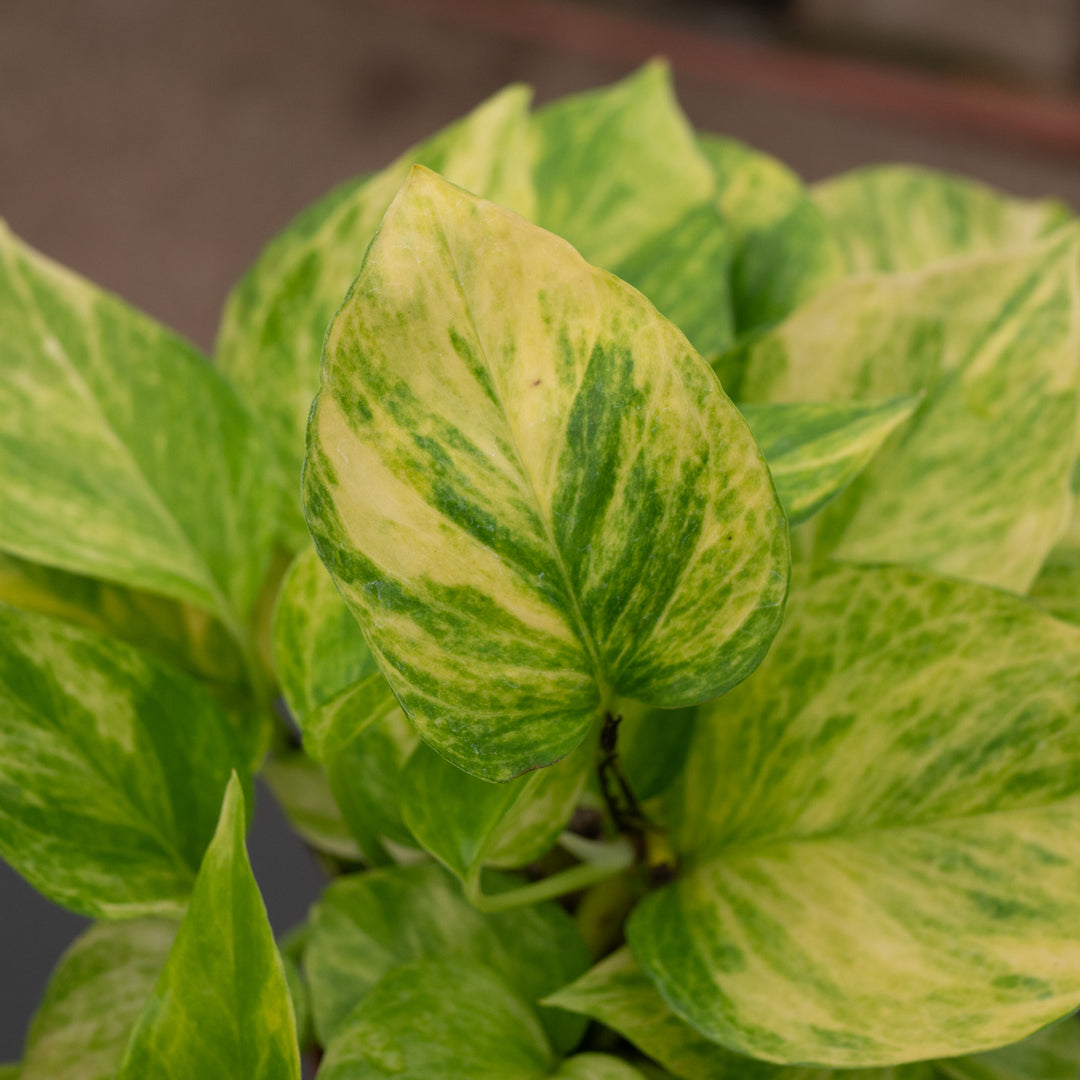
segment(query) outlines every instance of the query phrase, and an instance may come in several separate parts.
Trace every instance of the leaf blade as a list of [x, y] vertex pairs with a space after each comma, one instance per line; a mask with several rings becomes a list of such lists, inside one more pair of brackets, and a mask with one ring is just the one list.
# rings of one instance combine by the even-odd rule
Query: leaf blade
[[0, 495], [0, 548], [24, 559], [193, 603], [217, 614], [232, 630], [251, 608], [270, 560], [275, 522], [266, 512], [275, 481], [263, 438], [233, 392], [192, 347], [137, 312], [21, 244], [4, 227], [0, 229], [0, 348], [5, 373], [0, 383], [0, 464], [6, 480]]
[[865, 405], [744, 405], [740, 408], [757, 440], [768, 463], [790, 526], [794, 527], [814, 515], [848, 486], [868, 464], [889, 436], [913, 414], [921, 399], [917, 394], [880, 403]]
[[258, 1080], [301, 1080], [294, 1012], [283, 966], [247, 857], [244, 841], [244, 796], [235, 774], [227, 788], [218, 829], [203, 861], [193, 898], [163, 971], [133, 1033], [120, 1072], [120, 1080], [134, 1080], [163, 1072], [180, 1080], [222, 1073]]
[[3, 746], [0, 793], [0, 854], [50, 899], [83, 913], [105, 918], [174, 913], [186, 899], [217, 818], [215, 790], [242, 761], [227, 715], [209, 694], [188, 677], [122, 643], [52, 620], [0, 606], [0, 742]]
[[[1080, 685], [1080, 635], [1008, 594], [904, 571], [837, 568], [794, 595], [784, 630], [759, 678], [710, 706], [697, 726], [685, 785], [674, 811], [676, 845], [687, 857], [687, 875], [675, 886], [649, 896], [631, 917], [628, 935], [634, 954], [681, 1017], [723, 1045], [776, 1062], [858, 1067], [969, 1053], [1017, 1039], [1075, 1007], [1080, 983], [1060, 957], [1080, 945], [1061, 932], [1076, 905], [1071, 885], [1080, 869], [1071, 837], [1080, 808], [1075, 732], [1068, 723]], [[1008, 643], [1008, 664], [987, 677], [977, 660], [995, 639]], [[841, 955], [854, 949], [867, 960], [855, 969]], [[725, 763], [726, 785], [714, 784], [719, 760]]]
[[[559, 759], [579, 744], [610, 691], [666, 707], [694, 702], [731, 686], [757, 665], [779, 621], [789, 558], [782, 514], [753, 439], [711, 375], [674, 328], [625, 285], [583, 263], [564, 243], [418, 169], [385, 220], [352, 295], [329, 336], [323, 390], [312, 412], [304, 487], [308, 518], [320, 555], [356, 615], [394, 692], [422, 736], [459, 767], [488, 780], [503, 780]], [[418, 302], [427, 313], [375, 368], [356, 361]], [[414, 357], [438, 355], [441, 366], [412, 367]], [[628, 334], [650, 345], [640, 354], [630, 351]], [[584, 305], [598, 322], [575, 326]]]

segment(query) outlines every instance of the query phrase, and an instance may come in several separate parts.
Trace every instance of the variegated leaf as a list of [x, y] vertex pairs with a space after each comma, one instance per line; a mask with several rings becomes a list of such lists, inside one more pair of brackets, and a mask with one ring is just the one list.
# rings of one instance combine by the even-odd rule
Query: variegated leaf
[[457, 769], [424, 743], [417, 748], [402, 775], [402, 804], [405, 823], [421, 845], [454, 872], [469, 888], [478, 889], [483, 866], [519, 868], [539, 858], [552, 847], [578, 805], [595, 753], [593, 743], [586, 739], [577, 750], [558, 764], [500, 784], [488, 782]]
[[[736, 331], [741, 334], [776, 322], [821, 291], [845, 277], [846, 270], [842, 248], [832, 228], [812, 202], [800, 179], [780, 162], [733, 139], [703, 133], [697, 141], [713, 170], [716, 184], [715, 204], [732, 235], [731, 294]], [[738, 387], [724, 382], [729, 393], [736, 397]]]
[[83, 913], [107, 918], [177, 912], [188, 899], [202, 855], [215, 829], [220, 792], [241, 757], [228, 717], [212, 696], [191, 678], [121, 642], [58, 621], [0, 606], [0, 855], [49, 899]]
[[862, 1067], [977, 1052], [1017, 1040], [1080, 1005], [1080, 691], [1080, 632], [1004, 592], [901, 570], [838, 567], [793, 590], [784, 627], [760, 671], [739, 689], [701, 708], [686, 772], [672, 811], [675, 843], [685, 862], [679, 882], [647, 897], [631, 917], [627, 935], [635, 956], [676, 1012], [708, 1037], [738, 1051], [780, 1063]]
[[378, 1080], [392, 1074], [404, 1080], [441, 1080], [451, 1076], [458, 1080], [536, 1080], [643, 1080], [639, 1073], [626, 1063], [605, 1055], [591, 1054], [559, 1063], [534, 1012], [506, 981], [482, 963], [429, 959], [396, 967], [368, 993], [329, 1044], [319, 1074], [327, 1080]]
[[295, 559], [282, 584], [273, 619], [273, 652], [285, 699], [301, 727], [307, 752], [325, 768], [330, 788], [351, 833], [369, 858], [377, 858], [382, 836], [407, 845], [415, 842], [402, 820], [399, 783], [401, 771], [419, 740], [377, 668], [357, 623], [315, 553], [310, 548]]
[[913, 275], [861, 275], [823, 294], [753, 345], [743, 390], [746, 401], [873, 401], [924, 390], [927, 396], [915, 416], [872, 462], [856, 483], [818, 518], [815, 552], [857, 562], [900, 562], [1025, 592], [1066, 525], [1071, 507], [1069, 480], [1077, 453], [1077, 429], [1080, 416], [1080, 230], [1069, 227], [1043, 245], [1017, 253], [960, 260]]
[[633, 289], [588, 265], [564, 242], [418, 168], [388, 213], [356, 284], [328, 337], [322, 390], [312, 411], [304, 486], [306, 510], [316, 547], [358, 620], [385, 675], [422, 737], [456, 765], [485, 779], [503, 780], [566, 756], [619, 695], [673, 708], [714, 696], [744, 678], [758, 664], [780, 620], [789, 560], [785, 522], [760, 454], [742, 419], [685, 338]]
[[677, 102], [666, 63], [653, 61], [618, 84], [558, 100], [538, 111], [533, 122], [538, 224], [570, 240], [588, 261], [611, 271], [646, 294], [665, 316], [681, 328], [699, 352], [709, 357], [727, 348], [734, 339], [729, 280], [732, 253], [729, 230], [715, 206], [713, 175]]
[[843, 246], [848, 266], [853, 272], [918, 270], [938, 261], [964, 255], [985, 254], [1027, 246], [1071, 219], [1069, 208], [1057, 200], [1034, 200], [1014, 198], [968, 178], [907, 165], [885, 165], [858, 169], [819, 183], [813, 190], [813, 199], [832, 225]]
[[243, 623], [255, 600], [269, 562], [276, 524], [274, 467], [263, 436], [226, 383], [194, 349], [149, 319], [29, 249], [0, 225], [0, 524], [0, 549], [38, 563], [193, 603], [217, 615], [240, 642], [248, 639]]
[[919, 403], [919, 396], [911, 395], [876, 404], [804, 404], [744, 405], [740, 408], [764, 454], [790, 525], [795, 526], [812, 516], [850, 484], [882, 446], [888, 436], [910, 417]]
[[228, 785], [217, 830], [202, 862], [193, 895], [164, 968], [136, 1024], [117, 1080], [144, 1080], [165, 1075], [172, 1080], [205, 1080], [209, 1077], [224, 1076], [256, 1080], [300, 1080], [300, 1065], [295, 1016], [282, 963], [248, 859], [244, 843], [245, 809], [241, 786], [235, 774]]
[[460, 185], [530, 216], [536, 208], [529, 168], [528, 109], [531, 93], [526, 87], [511, 86], [492, 97], [463, 119], [408, 152], [376, 175], [344, 185], [304, 212], [269, 245], [229, 298], [218, 337], [217, 361], [267, 427], [282, 468], [284, 539], [292, 550], [301, 550], [308, 541], [297, 498], [306, 420], [319, 383], [320, 354], [326, 330], [359, 270], [366, 250], [388, 206], [415, 162], [433, 168]]
[[178, 923], [155, 920], [136, 920], [93, 925], [67, 950], [54, 971], [28, 1033], [21, 1080], [115, 1080], [130, 1034], [163, 968], [176, 933]]
[[[410, 961], [436, 957], [485, 963], [504, 977], [527, 1002], [534, 1003], [586, 970], [589, 954], [572, 919], [558, 905], [547, 903], [495, 914], [481, 914], [466, 901], [453, 877], [435, 864], [387, 869], [335, 879], [312, 910], [304, 967], [311, 990], [316, 1031], [324, 1045], [340, 1031], [351, 1010], [389, 970]], [[542, 1020], [557, 1048], [573, 1048], [584, 1030], [583, 1021], [558, 1009], [542, 1009]]]
[[863, 1070], [828, 1070], [783, 1066], [738, 1055], [707, 1039], [677, 1016], [667, 1005], [652, 982], [636, 964], [629, 949], [623, 948], [606, 958], [577, 981], [548, 997], [544, 1002], [583, 1014], [613, 1029], [681, 1080], [934, 1080], [935, 1070], [931, 1065], [919, 1064]]
[[1075, 1080], [1080, 1074], [1080, 1024], [1075, 1017], [1070, 1017], [1014, 1045], [984, 1054], [938, 1062], [939, 1071], [949, 1080]]
[[537, 199], [536, 223], [570, 241], [588, 261], [611, 269], [710, 199], [716, 187], [711, 169], [696, 145], [694, 133], [676, 101], [667, 64], [654, 60], [618, 84], [561, 99], [538, 110], [533, 119], [534, 177]]

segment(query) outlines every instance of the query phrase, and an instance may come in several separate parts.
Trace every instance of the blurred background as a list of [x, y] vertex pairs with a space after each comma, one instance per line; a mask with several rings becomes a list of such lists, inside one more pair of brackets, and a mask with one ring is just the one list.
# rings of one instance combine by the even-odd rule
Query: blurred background
[[[349, 175], [377, 168], [510, 81], [531, 82], [540, 101], [617, 79], [654, 54], [670, 58], [683, 106], [697, 127], [735, 136], [782, 158], [809, 180], [885, 159], [960, 171], [1024, 196], [1058, 195], [1080, 210], [1080, 0], [381, 0], [219, 0], [213, 5], [147, 0], [0, 0], [0, 214], [28, 243], [118, 293], [210, 350], [224, 295], [269, 238], [306, 204]], [[53, 964], [83, 922], [47, 903], [0, 863], [0, 1062], [19, 1057], [24, 1030]], [[263, 791], [251, 839], [252, 859], [276, 929], [282, 932], [303, 918], [322, 876]]]

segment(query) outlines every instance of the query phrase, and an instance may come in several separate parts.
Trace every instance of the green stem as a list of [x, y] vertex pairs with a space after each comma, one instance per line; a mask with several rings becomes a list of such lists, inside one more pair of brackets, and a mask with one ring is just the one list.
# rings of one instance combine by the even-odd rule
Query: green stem
[[630, 843], [621, 839], [612, 843], [598, 843], [565, 833], [560, 842], [575, 854], [583, 853], [587, 850], [591, 859], [541, 880], [506, 892], [493, 895], [483, 893], [479, 870], [470, 877], [465, 886], [466, 896], [479, 911], [493, 913], [557, 898], [589, 887], [623, 872], [634, 865], [635, 853]]

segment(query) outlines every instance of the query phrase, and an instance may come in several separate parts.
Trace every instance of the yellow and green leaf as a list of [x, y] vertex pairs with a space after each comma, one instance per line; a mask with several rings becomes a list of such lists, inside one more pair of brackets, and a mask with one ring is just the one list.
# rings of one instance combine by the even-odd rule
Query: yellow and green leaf
[[667, 65], [654, 61], [615, 85], [560, 99], [538, 111], [533, 119], [537, 224], [569, 240], [588, 261], [613, 272], [648, 296], [663, 314], [679, 327], [699, 352], [708, 357], [727, 349], [734, 339], [729, 280], [732, 255], [730, 231], [716, 205], [714, 176], [677, 101]]
[[678, 1015], [720, 1045], [773, 1062], [855, 1068], [974, 1053], [1020, 1039], [1080, 1005], [1080, 849], [1080, 632], [1007, 593], [900, 569], [836, 568], [793, 590], [784, 627], [759, 672], [738, 689], [701, 709], [684, 779], [672, 799], [673, 842], [684, 860], [678, 883], [650, 895], [631, 915], [627, 936], [636, 958]]
[[0, 606], [0, 855], [49, 899], [88, 915], [112, 918], [178, 912], [187, 900], [217, 820], [219, 797], [233, 769], [244, 766], [229, 718], [217, 701], [192, 678], [121, 642], [58, 621]]
[[96, 924], [81, 935], [65, 953], [52, 974], [27, 1036], [21, 1080], [116, 1080], [131, 1032], [164, 966], [179, 924], [163, 920], [133, 920], [124, 922]]
[[790, 526], [798, 525], [816, 513], [848, 486], [870, 461], [888, 437], [912, 415], [919, 403], [917, 394], [875, 404], [743, 404], [740, 408], [765, 456]]
[[851, 272], [902, 272], [922, 269], [936, 262], [962, 256], [992, 253], [1029, 246], [1073, 217], [1066, 204], [1050, 199], [1034, 200], [1011, 197], [972, 179], [912, 166], [888, 165], [857, 169], [815, 185], [812, 198], [833, 227], [843, 247]]
[[817, 298], [752, 345], [742, 393], [748, 402], [868, 402], [925, 391], [925, 398], [914, 417], [893, 437], [851, 487], [818, 518], [814, 554], [867, 563], [903, 563], [1025, 592], [1066, 526], [1071, 509], [1070, 477], [1077, 454], [1077, 429], [1080, 416], [1080, 230], [1069, 227], [1042, 245], [1016, 253], [972, 257], [913, 274], [856, 276]]
[[378, 174], [343, 185], [303, 213], [271, 243], [230, 295], [219, 331], [216, 354], [218, 364], [266, 426], [282, 470], [283, 541], [296, 552], [309, 542], [297, 499], [307, 416], [318, 387], [320, 358], [325, 332], [360, 269], [366, 250], [384, 214], [414, 163], [426, 164], [464, 187], [530, 216], [535, 210], [528, 151], [528, 109], [531, 93], [526, 87], [511, 86], [492, 97], [464, 118], [403, 155]]
[[234, 774], [227, 789], [216, 834], [204, 857], [192, 899], [160, 976], [133, 1031], [118, 1080], [141, 1080], [164, 1075], [176, 1080], [202, 1080], [214, 1076], [242, 1077], [246, 1080], [300, 1080], [300, 1060], [294, 1012], [284, 969], [248, 859], [244, 843], [245, 811], [241, 785]]
[[625, 283], [585, 263], [564, 241], [417, 168], [387, 215], [352, 292], [328, 335], [322, 390], [312, 411], [304, 483], [306, 513], [319, 553], [362, 628], [381, 669], [421, 736], [454, 764], [487, 780], [503, 780], [558, 760], [573, 750], [618, 695], [667, 708], [696, 703], [734, 686], [758, 664], [781, 619], [789, 561], [785, 521], [758, 448], [741, 417], [683, 335]]
[[545, 999], [546, 1003], [588, 1016], [614, 1030], [681, 1080], [934, 1080], [936, 1070], [926, 1063], [876, 1069], [838, 1070], [783, 1066], [737, 1054], [706, 1038], [670, 1010], [654, 984], [635, 962], [628, 948], [613, 953], [572, 984]]
[[26, 560], [196, 605], [216, 615], [239, 641], [247, 638], [244, 626], [269, 564], [276, 523], [275, 470], [263, 436], [223, 378], [190, 346], [148, 318], [24, 246], [0, 224], [0, 475], [0, 549]]

